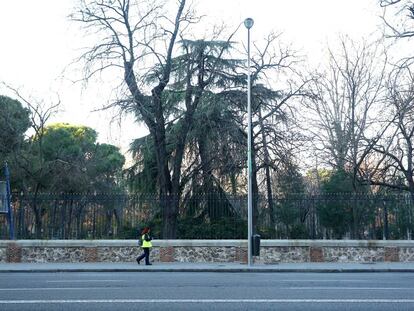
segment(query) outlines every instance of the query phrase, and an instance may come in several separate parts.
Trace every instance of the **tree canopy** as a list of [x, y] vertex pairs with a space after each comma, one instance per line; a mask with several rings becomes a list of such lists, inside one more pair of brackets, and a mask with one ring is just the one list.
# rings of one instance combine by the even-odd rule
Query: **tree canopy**
[[4, 96], [0, 96], [0, 160], [6, 160], [10, 153], [21, 148], [24, 140], [26, 131], [28, 130], [31, 124], [29, 116], [30, 116], [29, 110], [23, 107], [21, 103], [18, 101], [9, 97]]

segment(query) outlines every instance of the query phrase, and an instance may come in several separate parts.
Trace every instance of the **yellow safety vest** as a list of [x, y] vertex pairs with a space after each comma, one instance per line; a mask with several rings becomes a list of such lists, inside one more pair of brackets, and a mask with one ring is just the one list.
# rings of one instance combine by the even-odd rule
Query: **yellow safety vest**
[[140, 247], [145, 248], [151, 248], [152, 246], [152, 245], [151, 241], [146, 241], [145, 238], [145, 234], [141, 236], [142, 240], [142, 246]]

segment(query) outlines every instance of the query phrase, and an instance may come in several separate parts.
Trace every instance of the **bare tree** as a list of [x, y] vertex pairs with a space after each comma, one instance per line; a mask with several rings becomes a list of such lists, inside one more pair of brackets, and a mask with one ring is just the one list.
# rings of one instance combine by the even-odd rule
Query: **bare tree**
[[[370, 146], [367, 142], [367, 137], [373, 136], [377, 132], [375, 127], [384, 90], [383, 85], [386, 66], [386, 58], [377, 43], [370, 44], [365, 41], [359, 46], [350, 40], [342, 39], [340, 52], [336, 54], [329, 48], [329, 63], [327, 71], [317, 74], [313, 80], [313, 91], [315, 96], [305, 101], [305, 106], [308, 110], [311, 122], [315, 128], [311, 129], [316, 141], [319, 146], [320, 158], [325, 159], [325, 164], [338, 169], [347, 170], [352, 169], [355, 184], [360, 162], [366, 153], [366, 148]], [[372, 130], [371, 135], [368, 130]]]
[[[61, 104], [59, 96], [57, 96], [56, 102], [48, 103], [41, 101], [36, 101], [27, 97], [21, 93], [21, 91], [11, 86], [6, 85], [17, 97], [21, 101], [26, 105], [30, 113], [31, 131], [31, 136], [28, 140], [31, 152], [26, 153], [27, 154], [22, 153], [18, 155], [19, 159], [16, 159], [16, 162], [24, 172], [25, 175], [30, 178], [24, 182], [23, 187], [26, 190], [37, 192], [42, 186], [42, 180], [47, 170], [43, 154], [43, 139], [46, 125], [51, 117], [57, 113]], [[37, 159], [26, 158], [31, 153], [39, 155], [35, 158]], [[36, 162], [32, 163], [34, 159]]]
[[383, 136], [373, 148], [376, 161], [371, 163], [371, 183], [375, 185], [385, 186], [390, 188], [409, 192], [414, 203], [414, 116], [414, 74], [412, 70], [412, 66], [404, 65], [395, 69], [390, 76], [388, 83], [388, 87], [387, 105], [390, 109], [390, 113], [388, 117], [389, 127]]
[[382, 18], [387, 28], [387, 29], [391, 31], [387, 36], [397, 38], [409, 38], [414, 37], [414, 27], [413, 23], [414, 19], [414, 2], [411, 0], [379, 0], [380, 6], [384, 8]]
[[[306, 106], [309, 110], [313, 126], [312, 130], [320, 158], [325, 159], [325, 164], [330, 166], [337, 170], [342, 170], [351, 174], [354, 194], [358, 191], [358, 180], [366, 157], [373, 146], [373, 142], [378, 141], [378, 132], [382, 133], [383, 129], [378, 123], [377, 115], [381, 113], [380, 106], [384, 91], [383, 84], [387, 61], [386, 54], [381, 50], [381, 46], [376, 42], [372, 43], [364, 42], [357, 44], [351, 40], [342, 38], [340, 44], [340, 53], [335, 53], [329, 48], [329, 65], [326, 71], [315, 76], [313, 86], [315, 96], [312, 101], [307, 101]], [[353, 213], [353, 225], [352, 234], [355, 238], [358, 233], [358, 210], [354, 206]]]
[[[169, 165], [166, 136], [166, 125], [165, 104], [162, 97], [164, 91], [170, 80], [174, 48], [180, 27], [184, 20], [190, 21], [190, 12], [184, 12], [186, 0], [178, 1], [178, 8], [174, 17], [170, 19], [162, 2], [127, 0], [107, 0], [105, 1], [82, 1], [77, 13], [73, 14], [72, 19], [83, 23], [86, 29], [92, 31], [102, 37], [82, 57], [86, 62], [88, 77], [112, 67], [119, 68], [123, 71], [123, 81], [127, 88], [129, 95], [126, 100], [122, 100], [117, 103], [122, 109], [132, 111], [144, 121], [149, 130], [156, 147], [156, 159], [157, 163], [159, 192], [163, 217], [163, 237], [168, 238], [174, 238], [176, 229], [176, 206], [170, 202], [170, 197], [173, 193], [172, 180], [175, 176], [171, 176]], [[147, 96], [148, 86], [144, 84], [149, 74], [148, 67], [154, 68], [151, 62], [156, 64], [158, 69], [153, 78], [153, 83]]]
[[35, 218], [35, 231], [37, 239], [42, 237], [42, 208], [38, 206], [37, 197], [39, 193], [48, 181], [48, 175], [50, 172], [51, 163], [45, 160], [43, 142], [46, 124], [52, 116], [58, 112], [60, 104], [59, 96], [55, 103], [46, 103], [43, 101], [36, 101], [25, 96], [19, 90], [8, 85], [6, 85], [16, 96], [19, 100], [25, 104], [29, 111], [31, 124], [31, 136], [27, 139], [22, 152], [14, 153], [14, 162], [19, 170], [22, 177], [22, 190], [34, 193], [33, 200], [31, 206], [33, 210]]
[[302, 60], [290, 47], [281, 45], [281, 34], [271, 33], [263, 40], [263, 44], [254, 42], [252, 82], [253, 114], [252, 130], [253, 144], [252, 171], [253, 175], [252, 182], [254, 197], [254, 224], [258, 223], [259, 214], [258, 201], [259, 188], [263, 188], [266, 195], [267, 207], [273, 236], [276, 226], [274, 194], [272, 182], [273, 171], [283, 171], [282, 167], [287, 167], [291, 165], [293, 155], [300, 145], [300, 134], [294, 130], [295, 116], [295, 103], [300, 102], [299, 98], [309, 95], [305, 87], [311, 81], [304, 78], [297, 69]]
[[[404, 61], [402, 66], [398, 66], [390, 75], [387, 86], [388, 95], [386, 100], [388, 111], [387, 115], [388, 121], [386, 130], [374, 146], [373, 151], [369, 156], [370, 160], [367, 170], [370, 184], [384, 187], [396, 191], [400, 192], [404, 191], [408, 193], [412, 204], [414, 203], [414, 75], [412, 69], [412, 65]], [[408, 203], [408, 209], [404, 211], [408, 216], [407, 238], [411, 240], [411, 233], [412, 211]], [[384, 220], [387, 225], [387, 216], [384, 216]], [[385, 237], [388, 234], [386, 230]]]

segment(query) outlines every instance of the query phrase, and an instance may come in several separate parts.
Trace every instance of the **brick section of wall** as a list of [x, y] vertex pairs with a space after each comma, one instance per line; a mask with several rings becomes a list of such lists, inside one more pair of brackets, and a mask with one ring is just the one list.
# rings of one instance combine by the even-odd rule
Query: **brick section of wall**
[[248, 252], [246, 248], [237, 247], [235, 250], [235, 257], [234, 261], [237, 262], [247, 263], [248, 261]]
[[324, 262], [324, 257], [323, 248], [319, 247], [310, 247], [309, 250], [310, 262]]
[[88, 262], [97, 262], [98, 260], [98, 249], [95, 247], [89, 247], [85, 248], [85, 261]]
[[399, 254], [399, 250], [398, 248], [390, 247], [385, 247], [384, 260], [386, 262], [398, 262], [400, 261]]
[[7, 259], [6, 257], [6, 253], [7, 249], [6, 247], [2, 247], [4, 248], [0, 248], [0, 263], [5, 263]]
[[160, 261], [161, 262], [174, 262], [174, 247], [160, 247], [159, 251]]
[[13, 263], [20, 263], [22, 259], [22, 248], [16, 244], [14, 243], [9, 243], [6, 249], [6, 262]]

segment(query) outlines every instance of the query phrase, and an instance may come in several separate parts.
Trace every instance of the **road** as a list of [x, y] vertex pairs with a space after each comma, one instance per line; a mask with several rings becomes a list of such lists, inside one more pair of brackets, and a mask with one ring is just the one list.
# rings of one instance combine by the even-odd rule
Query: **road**
[[388, 310], [414, 310], [414, 273], [219, 273], [163, 272], [91, 273], [87, 272], [77, 273], [0, 273], [0, 310], [112, 310], [266, 310]]

